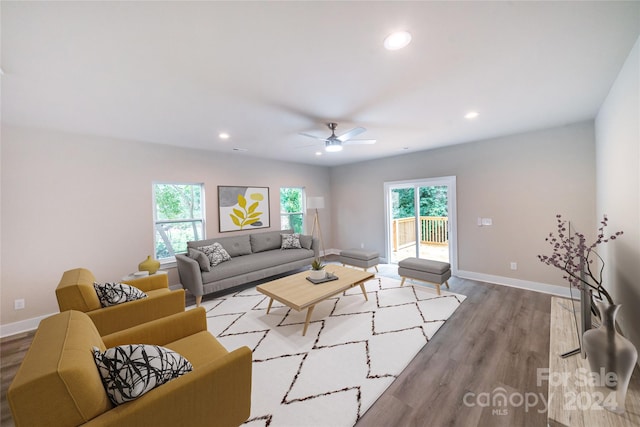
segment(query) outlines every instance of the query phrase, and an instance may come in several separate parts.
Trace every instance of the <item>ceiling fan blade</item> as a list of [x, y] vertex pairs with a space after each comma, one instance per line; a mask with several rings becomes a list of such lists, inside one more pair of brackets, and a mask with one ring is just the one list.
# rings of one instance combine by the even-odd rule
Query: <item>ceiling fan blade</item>
[[344, 133], [336, 138], [342, 142], [344, 142], [366, 131], [366, 129], [362, 127], [356, 127]]
[[323, 141], [326, 141], [326, 139], [325, 137], [321, 137], [314, 135], [302, 132], [298, 134], [300, 135], [316, 139]]
[[373, 139], [368, 139], [370, 140], [349, 140], [342, 143], [345, 145], [358, 145], [371, 144], [375, 144], [377, 141]]
[[312, 147], [321, 147], [320, 143], [315, 143], [307, 145], [306, 145], [294, 147], [294, 149], [302, 149]]

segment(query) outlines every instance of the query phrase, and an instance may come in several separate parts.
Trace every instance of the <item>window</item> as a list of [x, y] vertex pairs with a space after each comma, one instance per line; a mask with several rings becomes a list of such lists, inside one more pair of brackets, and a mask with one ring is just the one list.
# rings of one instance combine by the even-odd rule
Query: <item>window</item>
[[297, 233], [304, 233], [304, 188], [298, 187], [286, 187], [280, 189], [281, 230], [292, 229]]
[[175, 253], [185, 253], [187, 249], [187, 241], [204, 240], [204, 220], [205, 216], [204, 207], [204, 184], [153, 183], [154, 207], [154, 223], [155, 231], [154, 235], [155, 251], [155, 257], [160, 260], [174, 257]]

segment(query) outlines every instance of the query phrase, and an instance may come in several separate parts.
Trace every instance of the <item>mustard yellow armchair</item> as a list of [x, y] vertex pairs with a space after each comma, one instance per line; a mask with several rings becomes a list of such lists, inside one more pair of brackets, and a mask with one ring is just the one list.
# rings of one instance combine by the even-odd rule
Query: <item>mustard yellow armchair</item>
[[[7, 392], [8, 401], [17, 427], [54, 425], [62, 427], [83, 425], [90, 426], [186, 426], [229, 427], [241, 425], [250, 416], [252, 369], [252, 352], [247, 346], [229, 352], [207, 330], [206, 313], [204, 308], [197, 308], [143, 324], [102, 337], [90, 318], [84, 313], [73, 310], [63, 312], [43, 320], [40, 324], [30, 347]], [[92, 353], [93, 346], [101, 350], [127, 344], [149, 344], [162, 346], [179, 353], [193, 365], [193, 370], [151, 390], [136, 399], [114, 407], [107, 395]]]
[[103, 308], [101, 305], [93, 285], [96, 280], [93, 274], [86, 268], [75, 268], [64, 273], [56, 289], [56, 296], [60, 311], [75, 310], [86, 313], [92, 320], [101, 335], [105, 335], [147, 322], [177, 313], [185, 311], [185, 293], [183, 289], [171, 291], [168, 286], [168, 279], [166, 274], [152, 275], [123, 282], [139, 289], [146, 293], [149, 297]]

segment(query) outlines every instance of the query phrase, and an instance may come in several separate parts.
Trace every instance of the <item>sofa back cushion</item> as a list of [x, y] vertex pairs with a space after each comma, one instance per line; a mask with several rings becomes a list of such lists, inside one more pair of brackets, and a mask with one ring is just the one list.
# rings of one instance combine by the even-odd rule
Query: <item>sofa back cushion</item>
[[45, 425], [54, 421], [58, 425], [80, 425], [113, 408], [106, 393], [93, 358], [92, 346], [105, 350], [102, 340], [92, 321], [86, 314], [76, 311], [64, 311], [41, 321], [32, 343], [7, 393], [8, 399], [17, 425]]
[[252, 250], [251, 251], [250, 236], [248, 235], [241, 235], [239, 236], [235, 236], [225, 237], [218, 239], [218, 241], [232, 258], [238, 256], [247, 255], [251, 254]]
[[214, 238], [198, 241], [191, 241], [186, 244], [190, 248], [196, 249], [199, 247], [212, 245], [214, 243], [219, 243], [232, 258], [237, 256], [248, 255], [252, 253], [250, 241], [250, 235], [245, 235]]
[[279, 230], [270, 232], [256, 233], [250, 235], [251, 248], [253, 253], [261, 252], [276, 249], [280, 249], [282, 244], [282, 239], [281, 234], [292, 234], [294, 230]]
[[93, 285], [95, 281], [95, 277], [89, 270], [82, 268], [76, 268], [76, 269], [65, 271], [56, 289], [56, 296], [60, 311], [75, 310], [87, 312], [100, 309], [101, 305]]

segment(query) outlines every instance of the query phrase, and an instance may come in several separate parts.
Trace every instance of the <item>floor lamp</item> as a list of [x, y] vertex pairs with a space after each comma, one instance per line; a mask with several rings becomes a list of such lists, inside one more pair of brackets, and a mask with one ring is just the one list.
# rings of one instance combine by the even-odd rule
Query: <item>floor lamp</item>
[[324, 209], [324, 197], [320, 196], [314, 197], [307, 197], [307, 210], [315, 210], [314, 220], [311, 234], [313, 238], [315, 236], [316, 226], [318, 231], [318, 235], [321, 245], [322, 253], [321, 257], [324, 258], [325, 251], [322, 236], [318, 212], [318, 209]]

